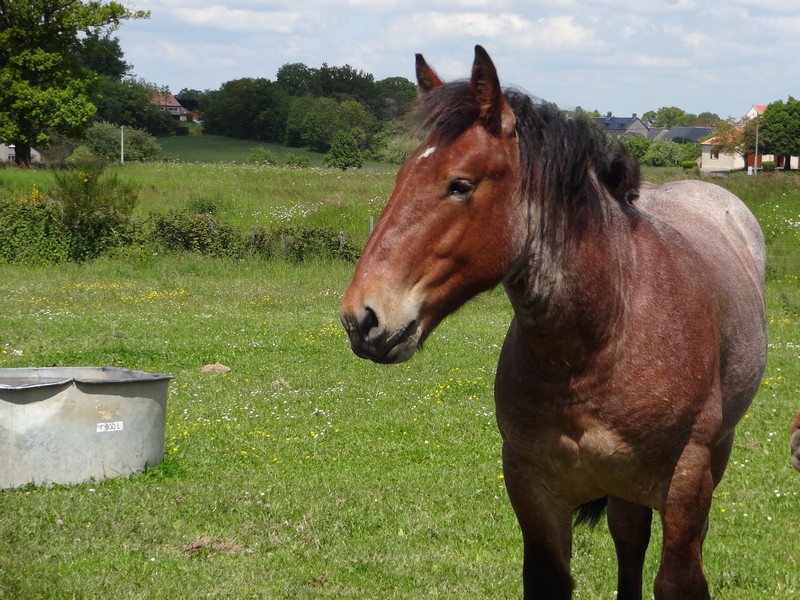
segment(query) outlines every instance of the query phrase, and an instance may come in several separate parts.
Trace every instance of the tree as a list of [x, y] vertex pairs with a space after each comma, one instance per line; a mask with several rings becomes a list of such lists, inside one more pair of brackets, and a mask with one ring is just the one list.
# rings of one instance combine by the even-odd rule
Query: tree
[[90, 32], [81, 42], [79, 57], [81, 64], [98, 75], [110, 77], [119, 81], [131, 71], [132, 66], [124, 61], [124, 56], [118, 38], [112, 38], [109, 33], [102, 35], [98, 32]]
[[800, 101], [790, 96], [786, 103], [781, 100], [769, 104], [764, 111], [760, 128], [760, 132], [763, 136], [764, 140], [773, 153], [783, 158], [784, 169], [790, 169], [790, 157], [800, 155]]
[[278, 71], [276, 75], [276, 83], [280, 86], [291, 96], [304, 96], [308, 95], [319, 96], [319, 82], [317, 76], [316, 70], [310, 68], [302, 63], [292, 63], [290, 64], [284, 64]]
[[590, 111], [585, 110], [581, 105], [575, 107], [574, 111], [571, 111], [571, 115], [575, 117], [596, 118], [604, 116], [596, 108]]
[[16, 161], [18, 165], [30, 165], [31, 146], [46, 149], [51, 141], [50, 130], [69, 135], [80, 135], [95, 113], [95, 107], [90, 100], [90, 89], [95, 74], [80, 61], [85, 49], [82, 40], [101, 36], [115, 30], [123, 20], [150, 17], [147, 11], [131, 11], [118, 2], [45, 0], [6, 0], [0, 3], [0, 138], [16, 147]]
[[341, 67], [331, 67], [324, 63], [316, 72], [319, 83], [319, 92], [321, 96], [335, 99], [339, 101], [350, 99], [357, 100], [375, 115], [379, 115], [383, 107], [383, 100], [375, 83], [372, 75], [356, 69], [348, 65]]
[[[712, 136], [715, 149], [731, 154], [737, 154], [743, 156], [753, 153], [755, 145], [756, 129], [756, 120], [744, 118], [738, 121], [734, 119], [721, 120], [715, 123], [712, 127]], [[759, 139], [759, 149], [762, 153], [766, 147], [764, 139]]]
[[347, 100], [338, 105], [336, 120], [336, 130], [349, 131], [354, 137], [360, 148], [365, 149], [369, 144], [372, 137], [378, 130], [378, 122], [376, 118], [367, 112], [363, 105], [357, 101], [353, 100]]
[[198, 90], [184, 88], [174, 96], [188, 111], [200, 111], [203, 105], [204, 105], [205, 99], [209, 92], [208, 91], [202, 92]]
[[254, 139], [268, 141], [282, 141], [286, 126], [286, 120], [289, 109], [289, 96], [280, 86], [263, 78], [243, 78], [226, 82], [216, 91], [205, 95], [203, 116], [206, 132], [242, 139]]
[[155, 136], [164, 136], [174, 132], [175, 124], [173, 117], [153, 104], [151, 100], [154, 94], [164, 92], [152, 84], [130, 78], [118, 80], [108, 76], [99, 76], [94, 87], [95, 91], [94, 102], [97, 108], [95, 120], [142, 129]]
[[671, 128], [677, 126], [690, 126], [695, 119], [695, 115], [687, 113], [683, 110], [677, 107], [662, 107], [655, 111], [648, 111], [642, 115], [642, 121], [649, 127], [660, 127]]
[[692, 125], [700, 127], [711, 127], [722, 119], [715, 113], [709, 112], [701, 112], [693, 121]]
[[310, 111], [315, 102], [313, 98], [309, 96], [298, 96], [290, 99], [286, 125], [284, 143], [291, 147], [301, 147], [304, 143], [303, 138], [305, 117]]
[[418, 90], [416, 84], [403, 77], [391, 77], [378, 81], [376, 84], [377, 89], [383, 100], [384, 107], [382, 112], [383, 114], [376, 115], [380, 117], [399, 118], [406, 114], [418, 95]]
[[314, 100], [303, 119], [302, 126], [302, 142], [313, 151], [326, 152], [331, 146], [334, 136], [338, 130], [337, 121], [339, 106], [335, 99], [323, 97]]

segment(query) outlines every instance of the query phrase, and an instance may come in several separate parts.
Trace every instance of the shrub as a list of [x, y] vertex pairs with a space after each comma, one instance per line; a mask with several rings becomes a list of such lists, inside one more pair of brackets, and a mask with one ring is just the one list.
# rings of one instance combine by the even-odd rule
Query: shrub
[[357, 142], [351, 133], [343, 131], [338, 131], [335, 135], [330, 149], [326, 154], [324, 158], [324, 162], [327, 166], [344, 170], [348, 168], [359, 168], [363, 166], [363, 156]]
[[30, 195], [18, 199], [0, 197], [0, 260], [7, 262], [16, 262], [32, 264], [42, 264], [68, 261], [71, 242], [70, 231], [64, 231], [59, 220], [60, 214], [55, 204], [47, 200], [38, 188], [34, 187]]
[[245, 245], [251, 254], [258, 255], [267, 258], [279, 258], [297, 262], [301, 262], [312, 257], [350, 261], [358, 260], [359, 250], [350, 242], [346, 238], [343, 232], [338, 233], [329, 228], [306, 224], [301, 225], [284, 225], [271, 232], [258, 227], [253, 228]]
[[641, 161], [645, 166], [660, 167], [675, 166], [679, 165], [682, 159], [680, 145], [671, 141], [655, 140], [650, 145], [647, 151]]
[[681, 163], [681, 167], [686, 171], [690, 171], [698, 167], [696, 160], [683, 160]]
[[680, 146], [682, 161], [693, 161], [697, 162], [702, 156], [702, 147], [699, 143], [691, 142], [681, 143]]
[[[94, 154], [112, 162], [120, 162], [121, 136], [120, 126], [105, 122], [99, 122], [93, 124], [86, 133], [86, 144]], [[124, 157], [126, 161], [149, 161], [157, 159], [162, 151], [155, 137], [145, 131], [131, 127], [124, 127]]]
[[229, 204], [222, 198], [219, 192], [212, 197], [191, 193], [187, 202], [187, 210], [193, 213], [202, 214], [206, 213], [211, 214], [217, 214]]
[[82, 163], [78, 168], [54, 172], [55, 186], [51, 194], [59, 212], [59, 220], [62, 228], [70, 233], [69, 259], [79, 261], [96, 257], [108, 248], [119, 243], [126, 232], [138, 195], [138, 190], [135, 185], [121, 181], [116, 172], [106, 169], [101, 161], [95, 160]]
[[55, 186], [47, 197], [35, 187], [29, 196], [20, 200], [4, 199], [0, 206], [0, 257], [7, 262], [50, 263], [66, 261], [82, 261], [96, 257], [113, 247], [130, 241], [132, 224], [130, 218], [139, 192], [134, 185], [120, 181], [115, 172], [106, 170], [102, 160], [92, 156], [84, 156], [76, 168], [54, 172]]
[[773, 161], [763, 161], [761, 164], [761, 169], [765, 172], [774, 172], [776, 167], [775, 166], [775, 162]]
[[66, 165], [73, 168], [77, 167], [81, 165], [97, 161], [103, 162], [103, 159], [94, 154], [90, 148], [85, 143], [75, 148], [65, 161]]
[[308, 156], [295, 155], [294, 153], [288, 152], [285, 159], [286, 161], [286, 166], [290, 167], [299, 168], [311, 168], [311, 162]]
[[182, 210], [163, 214], [152, 214], [145, 224], [146, 234], [150, 241], [168, 251], [189, 251], [214, 256], [240, 258], [245, 254], [245, 241], [237, 228], [216, 218], [210, 213], [201, 214]]
[[249, 154], [248, 162], [260, 165], [277, 165], [277, 157], [274, 151], [267, 149], [262, 146], [259, 146], [252, 149]]
[[652, 141], [651, 139], [645, 137], [630, 135], [626, 135], [621, 138], [621, 141], [631, 155], [637, 158], [641, 163], [650, 148]]

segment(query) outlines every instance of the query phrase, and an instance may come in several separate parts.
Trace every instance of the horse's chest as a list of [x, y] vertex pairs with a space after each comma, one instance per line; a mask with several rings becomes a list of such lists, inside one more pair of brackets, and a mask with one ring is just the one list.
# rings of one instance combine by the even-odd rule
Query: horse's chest
[[[515, 462], [555, 496], [576, 505], [597, 497], [610, 494], [637, 500], [647, 503], [651, 502], [655, 487], [646, 482], [652, 475], [648, 466], [649, 462], [638, 449], [633, 447], [613, 428], [585, 416], [570, 414], [574, 411], [565, 411], [558, 415], [543, 414], [522, 416], [498, 411], [498, 422], [504, 441], [504, 460]], [[633, 498], [630, 484], [633, 480], [639, 482]]]
[[[577, 401], [573, 403], [548, 405], [546, 401], [536, 402], [533, 397], [505, 390], [500, 386], [496, 394], [498, 424], [504, 441], [504, 454], [507, 459], [519, 461], [527, 471], [554, 494], [577, 504], [597, 496], [610, 494], [633, 499], [630, 482], [637, 482], [635, 499], [650, 503], [655, 487], [646, 482], [653, 477], [653, 464], [671, 452], [670, 444], [662, 444], [645, 435], [646, 440], [630, 429], [637, 415], [610, 414], [600, 401]], [[540, 394], [546, 395], [547, 390], [539, 390]]]

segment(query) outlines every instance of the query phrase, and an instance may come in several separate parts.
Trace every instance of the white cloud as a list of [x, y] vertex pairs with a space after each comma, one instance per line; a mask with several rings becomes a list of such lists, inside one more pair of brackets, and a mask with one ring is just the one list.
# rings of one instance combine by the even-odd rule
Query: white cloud
[[422, 51], [445, 79], [469, 76], [473, 44], [482, 43], [496, 62], [501, 81], [516, 84], [552, 101], [626, 114], [654, 109], [668, 103], [695, 113], [710, 110], [725, 116], [739, 113], [751, 104], [799, 95], [800, 65], [788, 57], [800, 55], [800, 20], [793, 2], [781, 2], [766, 9], [756, 0], [528, 0], [279, 0], [133, 0], [132, 9], [151, 9], [150, 21], [128, 21], [117, 31], [127, 61], [133, 64], [136, 76], [175, 88], [216, 89], [221, 83], [237, 77], [273, 77], [282, 64], [299, 61], [310, 66], [349, 64], [374, 75], [376, 79], [398, 75], [414, 79], [413, 54]]
[[442, 40], [453, 39], [462, 40], [472, 38], [478, 41], [492, 40], [500, 42], [504, 45], [559, 49], [580, 47], [590, 42], [594, 36], [593, 31], [577, 23], [572, 16], [561, 16], [541, 18], [534, 21], [513, 13], [492, 14], [477, 12], [449, 13], [436, 12], [429, 12], [403, 16], [392, 25], [394, 33], [407, 32], [418, 41], [426, 44]]
[[201, 9], [191, 6], [172, 9], [173, 14], [181, 21], [189, 25], [224, 29], [228, 31], [237, 31], [252, 32], [257, 31], [290, 34], [303, 24], [304, 16], [301, 12], [283, 11], [263, 11], [231, 8], [221, 5], [212, 5]]

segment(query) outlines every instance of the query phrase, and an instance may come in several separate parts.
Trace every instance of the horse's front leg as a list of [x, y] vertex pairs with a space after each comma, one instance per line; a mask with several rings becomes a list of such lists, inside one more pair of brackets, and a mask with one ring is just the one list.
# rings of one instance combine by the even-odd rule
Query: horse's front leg
[[607, 517], [609, 529], [615, 545], [618, 564], [617, 598], [621, 600], [642, 600], [642, 574], [645, 557], [651, 534], [652, 509], [609, 496]]
[[701, 600], [710, 598], [702, 561], [702, 547], [707, 527], [713, 488], [713, 481], [709, 448], [690, 443], [684, 450], [675, 468], [662, 512], [663, 530], [663, 545], [660, 568], [655, 581], [654, 594], [656, 600], [687, 598]]
[[552, 495], [543, 485], [529, 464], [505, 443], [503, 447], [504, 478], [509, 497], [521, 528], [524, 546], [523, 575], [524, 599], [570, 599], [573, 586], [569, 566], [571, 547], [571, 511], [567, 508], [559, 507]]

